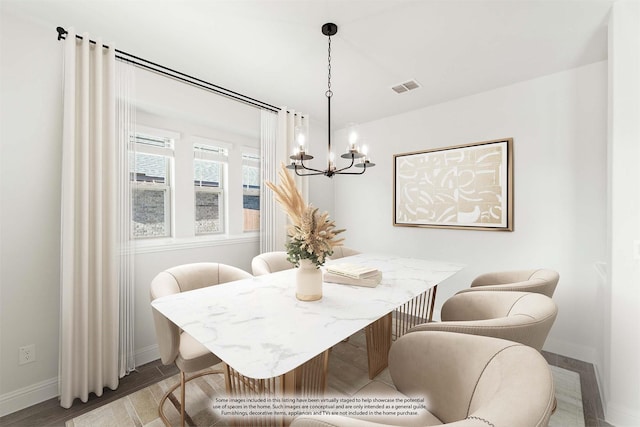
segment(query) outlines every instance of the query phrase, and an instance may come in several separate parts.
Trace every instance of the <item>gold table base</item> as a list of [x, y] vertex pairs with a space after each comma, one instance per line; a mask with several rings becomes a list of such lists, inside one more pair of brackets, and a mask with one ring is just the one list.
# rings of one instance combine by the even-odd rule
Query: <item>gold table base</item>
[[374, 322], [365, 328], [367, 347], [369, 378], [373, 379], [388, 366], [388, 355], [392, 341], [403, 335], [411, 328], [415, 325], [432, 321], [434, 307], [437, 289], [437, 286], [434, 286], [383, 317]]
[[[228, 396], [243, 397], [266, 397], [280, 399], [284, 397], [323, 397], [327, 384], [328, 361], [330, 349], [327, 350], [291, 371], [277, 377], [265, 379], [255, 379], [244, 376], [225, 363], [224, 368], [226, 389]], [[368, 359], [369, 376], [371, 380], [388, 366], [388, 355], [392, 341], [406, 333], [408, 329], [418, 324], [432, 321], [437, 286], [434, 286], [365, 328]], [[285, 426], [291, 422], [291, 417], [276, 415], [261, 417], [236, 417], [232, 420], [235, 426], [250, 426], [254, 427], [269, 426]]]
[[[244, 398], [251, 397], [272, 398], [280, 400], [285, 397], [323, 397], [326, 390], [326, 383], [330, 348], [295, 369], [277, 377], [264, 379], [255, 379], [247, 377], [234, 370], [230, 365], [224, 364], [226, 390], [228, 396], [240, 397]], [[257, 417], [252, 416], [240, 417], [235, 417], [231, 420], [235, 426], [265, 427], [282, 426], [288, 425], [293, 417], [275, 414], [271, 416]]]

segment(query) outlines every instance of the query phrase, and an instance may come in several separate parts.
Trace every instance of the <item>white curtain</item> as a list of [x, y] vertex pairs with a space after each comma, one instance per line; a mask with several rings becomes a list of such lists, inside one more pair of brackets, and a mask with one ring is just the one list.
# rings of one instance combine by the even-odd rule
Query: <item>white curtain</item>
[[278, 223], [284, 214], [279, 210], [272, 191], [263, 184], [268, 181], [273, 182], [277, 182], [277, 172], [280, 162], [277, 151], [277, 136], [278, 114], [263, 110], [261, 111], [261, 163], [260, 168], [261, 172], [260, 221], [260, 252], [263, 253], [281, 249], [276, 249], [277, 246], [276, 239], [278, 227]]
[[[265, 187], [264, 182], [268, 181], [279, 184], [278, 173], [281, 163], [288, 164], [292, 161], [288, 158], [296, 148], [295, 133], [295, 127], [303, 127], [308, 136], [309, 122], [308, 116], [294, 111], [283, 106], [278, 114], [263, 110], [261, 120], [261, 170], [262, 178], [261, 211], [260, 215], [261, 221], [260, 253], [284, 250], [286, 239], [287, 216], [275, 200], [272, 191]], [[308, 178], [299, 177], [295, 175], [294, 170], [289, 170], [293, 175], [305, 201], [308, 201]]]
[[129, 176], [129, 155], [135, 156], [135, 145], [131, 137], [135, 131], [135, 125], [136, 109], [134, 104], [135, 90], [135, 66], [119, 60], [116, 65], [116, 114], [117, 124], [118, 192], [118, 224], [119, 266], [119, 376], [122, 377], [135, 370], [134, 331], [135, 290], [134, 283], [134, 259], [135, 253], [131, 238], [132, 232], [131, 180]]
[[117, 162], [115, 102], [115, 51], [113, 46], [106, 50], [99, 39], [95, 45], [91, 45], [87, 33], [82, 41], [77, 41], [71, 28], [64, 43], [64, 92], [61, 229], [61, 312], [59, 386], [61, 407], [69, 408], [76, 397], [86, 402], [91, 392], [102, 396], [104, 386], [113, 389], [118, 387], [119, 303], [119, 266], [117, 192], [118, 167]]

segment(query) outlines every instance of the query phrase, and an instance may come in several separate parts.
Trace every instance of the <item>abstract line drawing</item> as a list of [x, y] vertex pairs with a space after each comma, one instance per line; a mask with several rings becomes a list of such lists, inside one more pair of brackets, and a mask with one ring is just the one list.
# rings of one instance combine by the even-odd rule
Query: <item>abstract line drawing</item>
[[394, 226], [406, 226], [507, 231], [513, 231], [513, 138], [502, 139], [394, 155]]

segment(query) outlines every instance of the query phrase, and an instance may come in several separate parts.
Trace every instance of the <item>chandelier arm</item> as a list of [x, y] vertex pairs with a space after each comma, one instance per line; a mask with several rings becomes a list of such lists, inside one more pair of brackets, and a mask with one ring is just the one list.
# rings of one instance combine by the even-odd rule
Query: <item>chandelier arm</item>
[[361, 172], [344, 172], [338, 171], [334, 173], [336, 174], [342, 174], [359, 175], [364, 174], [366, 170], [366, 168], [365, 166]]
[[300, 162], [295, 169], [297, 169], [296, 170], [301, 168], [306, 170], [320, 173], [324, 173], [324, 171], [317, 169], [305, 166], [304, 161], [302, 158], [298, 160], [300, 161]]
[[[351, 161], [351, 163], [347, 166], [343, 168], [336, 170], [335, 173], [340, 173], [340, 172], [348, 169], [352, 167], [353, 167], [355, 161], [355, 157], [352, 156]], [[359, 174], [361, 173], [356, 173]]]
[[324, 171], [320, 171], [315, 169], [311, 169], [305, 168], [307, 170], [316, 171], [302, 174], [298, 172], [299, 168], [295, 168], [294, 170], [297, 176], [303, 177], [307, 176], [322, 175], [326, 173]]

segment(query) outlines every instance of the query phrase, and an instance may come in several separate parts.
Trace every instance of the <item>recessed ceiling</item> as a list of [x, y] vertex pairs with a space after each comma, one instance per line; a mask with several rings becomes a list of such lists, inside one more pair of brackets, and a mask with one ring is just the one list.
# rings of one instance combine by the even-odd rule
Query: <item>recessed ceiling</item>
[[[55, 26], [72, 27], [79, 33], [87, 32], [93, 37], [100, 37], [120, 49], [272, 104], [309, 113], [314, 120], [326, 121], [327, 39], [321, 32], [322, 23], [333, 22], [340, 28], [332, 40], [332, 121], [337, 128], [349, 122], [365, 122], [607, 59], [607, 18], [613, 0], [578, 1], [574, 0], [470, 0], [412, 1], [400, 0], [304, 1], [237, 0], [231, 1], [172, 1], [2, 0], [0, 10], [27, 15], [51, 27], [51, 38], [56, 37]], [[389, 88], [410, 80], [418, 81], [421, 88], [398, 95]]]

